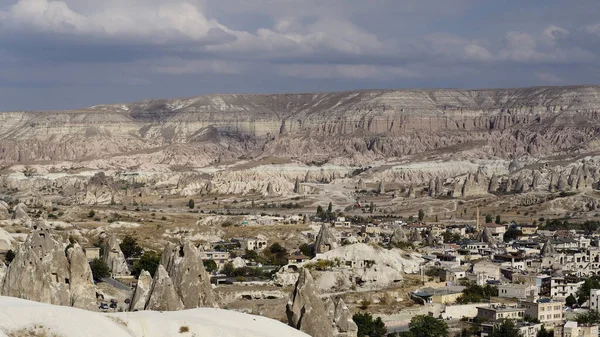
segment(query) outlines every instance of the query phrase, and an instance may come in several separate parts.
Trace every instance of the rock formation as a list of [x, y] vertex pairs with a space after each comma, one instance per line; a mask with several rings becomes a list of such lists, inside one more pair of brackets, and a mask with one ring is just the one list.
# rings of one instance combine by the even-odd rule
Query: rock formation
[[5, 220], [10, 218], [9, 209], [9, 205], [5, 202], [1, 200], [0, 201], [0, 220]]
[[0, 228], [0, 251], [7, 251], [13, 249], [14, 247], [13, 245], [15, 242], [11, 235], [2, 228]]
[[152, 288], [146, 306], [146, 310], [165, 311], [170, 311], [183, 310], [184, 306], [169, 275], [162, 264], [158, 266], [158, 267], [152, 283]]
[[329, 224], [324, 223], [321, 228], [316, 238], [314, 246], [316, 254], [320, 254], [336, 248], [337, 248], [338, 244], [337, 245], [337, 240], [330, 227]]
[[333, 317], [334, 322], [338, 332], [337, 336], [342, 337], [356, 337], [358, 332], [358, 328], [355, 322], [353, 321], [352, 316], [347, 306], [340, 297], [335, 304], [335, 309]]
[[[161, 258], [159, 269], [154, 277], [145, 310], [180, 310], [177, 308], [190, 309], [201, 307], [216, 307], [217, 303], [210, 282], [209, 276], [205, 269], [198, 249], [188, 240], [182, 245], [168, 243], [164, 249]], [[137, 301], [136, 307], [139, 311], [147, 285], [147, 281], [141, 285], [140, 294], [141, 299]]]
[[408, 239], [405, 231], [401, 228], [396, 228], [398, 229], [395, 229], [390, 239], [390, 242], [393, 243], [404, 243], [408, 241]]
[[478, 233], [477, 241], [482, 242], [488, 243], [490, 246], [495, 247], [497, 242], [496, 241], [496, 240], [491, 233], [490, 229], [486, 227], [483, 230]]
[[293, 192], [297, 194], [302, 194], [302, 187], [299, 178], [296, 178], [294, 185], [294, 189]]
[[12, 218], [18, 220], [28, 220], [30, 219], [27, 213], [28, 210], [26, 205], [22, 203], [18, 203], [13, 209], [13, 213]]
[[148, 271], [142, 270], [138, 278], [137, 283], [133, 297], [131, 301], [129, 310], [134, 311], [145, 310], [148, 301], [152, 286], [153, 282], [152, 277]]
[[130, 273], [125, 257], [120, 247], [120, 243], [115, 235], [109, 235], [104, 252], [103, 260], [104, 260], [111, 270], [111, 273], [116, 276], [121, 275], [129, 275]]
[[540, 255], [546, 257], [550, 257], [557, 254], [557, 252], [554, 247], [550, 240], [547, 240], [544, 244], [540, 253]]
[[357, 188], [356, 189], [360, 191], [365, 190], [366, 190], [366, 184], [362, 178], [360, 178], [357, 184]]
[[95, 305], [95, 288], [87, 259], [80, 246], [76, 244], [67, 252], [69, 259], [65, 254], [65, 247], [58, 237], [54, 239], [49, 228], [36, 226], [33, 231], [27, 238], [24, 244], [20, 246], [14, 259], [6, 271], [6, 275], [0, 293], [5, 296], [18, 297], [35, 301], [67, 306], [75, 306], [88, 309]]
[[380, 181], [379, 185], [378, 186], [377, 193], [380, 194], [385, 194], [385, 186], [383, 181]]
[[289, 325], [314, 337], [334, 337], [336, 332], [333, 326], [333, 320], [329, 316], [326, 310], [324, 302], [320, 299], [312, 277], [310, 273], [307, 269], [302, 268], [299, 275], [286, 307], [286, 312]]

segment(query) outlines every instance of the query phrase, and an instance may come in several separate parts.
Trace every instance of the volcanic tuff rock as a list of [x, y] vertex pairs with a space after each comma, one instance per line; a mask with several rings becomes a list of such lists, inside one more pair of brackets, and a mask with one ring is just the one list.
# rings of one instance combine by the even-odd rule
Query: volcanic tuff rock
[[292, 293], [286, 306], [286, 312], [289, 325], [314, 337], [335, 337], [335, 331], [332, 324], [333, 320], [329, 316], [326, 310], [324, 302], [320, 299], [310, 272], [306, 269], [302, 268]]
[[331, 229], [330, 224], [324, 223], [321, 228], [315, 240], [315, 244], [314, 245], [316, 254], [320, 254], [336, 248], [337, 248], [337, 240]]
[[153, 280], [152, 287], [145, 310], [166, 311], [170, 311], [183, 310], [184, 308], [182, 301], [178, 294], [172, 281], [163, 265], [159, 265]]
[[326, 158], [341, 163], [366, 163], [379, 158], [393, 157], [452, 147], [478, 147], [483, 154], [505, 158], [516, 158], [524, 154], [542, 156], [580, 149], [592, 149], [600, 114], [600, 88], [596, 86], [572, 86], [477, 90], [433, 89], [415, 90], [383, 90], [304, 94], [256, 95], [211, 95], [181, 99], [153, 100], [121, 105], [102, 105], [76, 111], [30, 112], [7, 112], [0, 114], [0, 163], [8, 164], [31, 161], [70, 160], [138, 152], [130, 159], [132, 166], [148, 157], [139, 155], [141, 150], [156, 152], [149, 159], [154, 162], [198, 166], [248, 155], [257, 156], [273, 155], [310, 161]]
[[148, 301], [153, 281], [152, 277], [148, 271], [142, 270], [138, 278], [136, 288], [131, 302], [129, 310], [132, 311], [144, 310]]
[[130, 273], [124, 254], [121, 250], [119, 241], [115, 235], [111, 234], [108, 238], [103, 258], [111, 270], [114, 275], [129, 275]]
[[35, 301], [67, 306], [75, 306], [90, 309], [95, 301], [95, 289], [87, 259], [80, 246], [76, 245], [68, 251], [69, 257], [65, 256], [64, 244], [58, 239], [53, 238], [51, 231], [46, 226], [36, 226], [33, 231], [27, 238], [24, 244], [20, 246], [13, 261], [8, 268], [0, 293], [5, 296], [18, 297]]
[[[191, 241], [187, 241], [182, 245], [167, 243], [163, 251], [161, 258], [160, 265], [164, 272], [159, 276], [155, 274], [149, 301], [145, 309], [152, 310], [162, 305], [165, 308], [174, 308], [178, 306], [177, 301], [172, 299], [173, 295], [170, 289], [172, 285], [174, 295], [184, 308], [188, 309], [200, 307], [216, 307], [217, 305], [214, 293], [210, 284], [209, 276], [204, 267], [201, 257], [199, 249], [195, 247]], [[161, 300], [170, 301], [161, 305]], [[161, 309], [164, 310], [176, 310], [174, 309]]]

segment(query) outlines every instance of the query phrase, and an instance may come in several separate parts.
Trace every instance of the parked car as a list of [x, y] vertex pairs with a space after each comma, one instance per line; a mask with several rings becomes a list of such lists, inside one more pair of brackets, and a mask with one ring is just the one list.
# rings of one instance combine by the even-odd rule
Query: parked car
[[109, 307], [107, 303], [106, 302], [102, 302], [99, 306], [100, 309], [107, 310]]

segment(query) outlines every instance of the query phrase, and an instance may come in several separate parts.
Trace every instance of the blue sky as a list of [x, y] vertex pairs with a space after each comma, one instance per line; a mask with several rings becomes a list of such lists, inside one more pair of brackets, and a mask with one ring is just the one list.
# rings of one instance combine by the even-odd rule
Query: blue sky
[[261, 93], [347, 90], [351, 89], [440, 87], [479, 88], [545, 85], [597, 84], [600, 77], [600, 1], [586, 0], [571, 1], [427, 0], [228, 0], [0, 0], [0, 110], [35, 110], [80, 108], [97, 104], [127, 102], [145, 99], [190, 96], [212, 93]]

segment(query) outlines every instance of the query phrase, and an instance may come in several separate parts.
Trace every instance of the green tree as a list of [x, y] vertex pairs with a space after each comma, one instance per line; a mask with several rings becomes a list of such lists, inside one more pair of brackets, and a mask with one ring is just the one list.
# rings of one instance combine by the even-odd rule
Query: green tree
[[575, 296], [572, 295], [574, 294], [570, 294], [566, 299], [566, 305], [570, 307], [574, 306], [573, 305], [577, 304], [577, 300]]
[[501, 224], [501, 219], [500, 215], [496, 215], [495, 222], [497, 224]]
[[303, 243], [299, 248], [300, 252], [304, 255], [311, 258], [315, 256], [314, 251], [314, 245], [310, 245], [306, 243]]
[[320, 217], [323, 215], [324, 211], [322, 207], [323, 206], [318, 205], [317, 208], [316, 215]]
[[288, 251], [280, 244], [276, 242], [269, 246], [264, 252], [265, 257], [274, 265], [283, 265], [287, 264]]
[[104, 260], [96, 258], [90, 262], [90, 266], [93, 276], [94, 280], [99, 280], [106, 277], [110, 276], [110, 269], [106, 262]]
[[191, 209], [194, 209], [195, 207], [195, 203], [193, 199], [189, 199], [188, 203], [188, 207]]
[[596, 324], [600, 323], [600, 314], [598, 311], [594, 310], [589, 310], [588, 312], [582, 313], [577, 315], [575, 320], [580, 324]]
[[224, 266], [221, 272], [227, 276], [232, 277], [230, 276], [234, 276], [235, 271], [235, 267], [234, 267], [232, 262], [227, 262]]
[[457, 303], [462, 304], [472, 303], [476, 303], [486, 301], [490, 299], [490, 297], [494, 297], [498, 296], [498, 288], [490, 285], [480, 286], [471, 282], [466, 287], [463, 291], [463, 295], [457, 298]]
[[370, 313], [356, 313], [353, 317], [353, 321], [357, 324], [358, 328], [357, 337], [363, 337], [367, 336], [372, 337], [382, 337], [387, 334], [387, 330], [384, 323], [379, 317], [374, 320]]
[[207, 271], [207, 272], [211, 273], [218, 270], [218, 267], [215, 261], [211, 259], [209, 260], [204, 260], [203, 262], [204, 266]]
[[555, 332], [546, 330], [544, 326], [542, 326], [542, 327], [538, 332], [536, 336], [537, 337], [554, 337], [554, 333]]
[[255, 261], [257, 260], [259, 256], [257, 252], [253, 250], [249, 250], [247, 249], [246, 248], [245, 253], [242, 257], [245, 259], [253, 261]]
[[153, 251], [147, 251], [134, 263], [133, 274], [139, 276], [142, 270], [147, 270], [153, 277], [160, 263], [161, 255]]
[[143, 252], [143, 250], [138, 244], [136, 239], [129, 235], [126, 235], [123, 240], [119, 246], [124, 255], [126, 259], [131, 258], [136, 258], [141, 256]]
[[332, 206], [333, 208], [332, 202], [329, 202], [327, 210], [327, 213], [330, 214], [331, 214], [333, 210]]
[[448, 336], [448, 327], [445, 321], [438, 319], [428, 315], [417, 315], [412, 318], [409, 324], [409, 331], [411, 334], [411, 336], [418, 337], [443, 337]]
[[587, 278], [584, 282], [584, 283], [578, 290], [576, 295], [577, 295], [578, 304], [581, 305], [586, 302], [589, 298], [591, 288], [592, 289], [599, 289], [600, 287], [600, 277], [596, 276], [591, 276], [593, 277]]
[[422, 222], [425, 216], [425, 212], [421, 209], [419, 209], [418, 214], [418, 218], [419, 222]]
[[485, 222], [488, 223], [492, 223], [493, 220], [492, 215], [488, 214], [485, 217]]
[[4, 261], [5, 259], [6, 265], [10, 265], [10, 264], [14, 259], [16, 256], [16, 255], [12, 249], [9, 249], [5, 254]]
[[504, 320], [499, 324], [494, 327], [493, 331], [489, 334], [488, 333], [488, 337], [521, 337], [520, 332], [516, 327], [513, 321], [509, 319], [505, 319], [507, 320]]
[[370, 213], [374, 213], [375, 209], [375, 205], [373, 201], [371, 201], [369, 207], [369, 211]]
[[88, 214], [88, 218], [93, 218], [95, 215], [96, 214], [94, 210], [90, 210]]
[[522, 231], [517, 229], [513, 227], [511, 227], [504, 233], [503, 240], [505, 242], [509, 242], [515, 240], [520, 236], [522, 235]]

